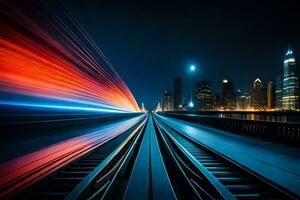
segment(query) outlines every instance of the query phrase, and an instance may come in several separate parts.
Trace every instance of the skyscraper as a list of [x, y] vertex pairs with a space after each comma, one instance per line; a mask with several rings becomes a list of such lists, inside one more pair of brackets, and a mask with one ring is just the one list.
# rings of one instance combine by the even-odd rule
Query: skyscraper
[[219, 93], [215, 93], [213, 96], [213, 110], [216, 110], [217, 111], [221, 109], [222, 105], [222, 99], [220, 94]]
[[256, 110], [263, 110], [267, 109], [267, 88], [265, 84], [260, 80], [262, 79], [256, 78], [253, 84], [252, 92], [252, 107]]
[[275, 89], [273, 81], [269, 81], [267, 85], [267, 105], [268, 109], [274, 109], [275, 107]]
[[174, 84], [174, 110], [180, 110], [180, 109], [182, 105], [182, 79], [181, 77], [177, 77], [176, 79], [175, 77]]
[[222, 82], [222, 103], [223, 109], [228, 110], [235, 110], [236, 108], [236, 99], [235, 95], [233, 82], [227, 79], [224, 79]]
[[241, 110], [239, 111], [246, 110], [250, 110], [251, 108], [251, 97], [248, 93], [244, 92], [243, 92], [239, 89], [238, 88], [237, 95], [237, 101], [236, 99], [237, 105], [237, 110]]
[[199, 81], [196, 86], [194, 100], [195, 98], [196, 108], [198, 110], [212, 110], [212, 92], [211, 83], [208, 81]]
[[167, 91], [165, 91], [163, 97], [163, 108], [162, 106], [163, 111], [172, 111], [172, 101], [171, 94]]
[[282, 102], [282, 109], [287, 110], [295, 110], [299, 108], [299, 96], [298, 92], [299, 88], [298, 82], [298, 78], [296, 70], [296, 64], [292, 49], [289, 48], [286, 54], [284, 59], [283, 80]]
[[276, 97], [275, 104], [276, 110], [281, 110], [282, 108], [282, 98], [283, 82], [283, 76], [282, 74], [276, 78], [275, 91], [275, 99]]

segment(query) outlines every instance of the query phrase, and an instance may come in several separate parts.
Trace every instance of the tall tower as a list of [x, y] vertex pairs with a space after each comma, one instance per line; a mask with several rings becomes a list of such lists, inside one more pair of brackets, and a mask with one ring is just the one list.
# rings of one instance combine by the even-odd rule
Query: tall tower
[[176, 79], [175, 77], [174, 84], [174, 110], [179, 110], [182, 104], [182, 79], [181, 77], [177, 77]]
[[166, 91], [164, 93], [162, 107], [163, 111], [170, 111], [174, 110], [172, 108], [172, 103], [171, 99], [172, 100], [170, 92]]
[[199, 81], [196, 86], [194, 100], [195, 98], [197, 110], [212, 110], [212, 92], [211, 83], [208, 81]]
[[290, 48], [289, 48], [286, 54], [284, 59], [283, 80], [282, 102], [282, 109], [287, 110], [295, 110], [299, 108], [299, 96], [298, 92], [299, 88], [298, 82], [298, 78], [296, 70], [296, 65], [295, 60], [292, 49]]
[[256, 78], [253, 84], [252, 92], [251, 97], [252, 95], [252, 107], [256, 110], [265, 110], [267, 107], [267, 88], [263, 82], [262, 82], [260, 78]]
[[244, 110], [250, 110], [251, 108], [251, 96], [249, 93], [245, 92], [242, 92], [239, 88], [236, 93], [237, 95], [236, 102], [237, 106], [237, 110], [243, 111]]
[[276, 87], [275, 91], [276, 101], [275, 103], [277, 111], [278, 110], [282, 110], [282, 98], [283, 82], [283, 76], [282, 74], [276, 78], [276, 82], [275, 89]]
[[236, 108], [236, 99], [234, 90], [234, 86], [233, 82], [228, 80], [229, 79], [224, 79], [222, 82], [222, 103], [223, 109], [228, 110], [235, 110]]
[[268, 109], [274, 109], [275, 107], [275, 88], [274, 83], [273, 81], [269, 81], [267, 84], [267, 105]]

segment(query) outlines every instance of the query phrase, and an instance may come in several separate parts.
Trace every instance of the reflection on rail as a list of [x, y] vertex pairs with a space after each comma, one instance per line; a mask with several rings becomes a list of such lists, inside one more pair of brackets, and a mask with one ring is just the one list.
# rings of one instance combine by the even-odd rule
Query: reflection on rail
[[[162, 122], [159, 122], [159, 116], [156, 120], [158, 132], [161, 134], [162, 145], [168, 146], [171, 155], [173, 153], [173, 159], [177, 161], [177, 165], [181, 170], [181, 172], [185, 178], [185, 183], [186, 181], [194, 193], [187, 192], [184, 197], [189, 197], [189, 195], [197, 195], [197, 197], [207, 199], [220, 199], [220, 195], [225, 199], [297, 199], [298, 197], [294, 194], [292, 194], [274, 183], [264, 178], [242, 166], [234, 162], [221, 154], [194, 140]], [[210, 186], [216, 187], [213, 191]], [[207, 185], [207, 179], [211, 183]]]
[[[103, 144], [114, 139], [124, 135], [123, 133], [128, 131], [141, 122], [146, 116], [140, 116], [131, 119], [116, 123], [113, 125], [109, 125], [102, 127], [98, 130], [91, 133], [87, 134], [67, 140], [32, 153], [1, 164], [1, 175], [0, 179], [1, 191], [1, 197], [13, 194], [27, 186], [48, 175], [52, 172], [81, 157], [90, 152], [96, 151], [97, 148], [101, 148]], [[84, 173], [79, 174], [81, 177]], [[110, 148], [111, 152], [114, 148]], [[72, 178], [70, 181], [74, 181]]]
[[14, 160], [2, 165], [1, 178], [1, 197], [16, 199], [66, 199], [70, 200], [77, 199], [206, 199], [210, 200], [221, 199], [300, 199], [297, 195], [285, 189], [244, 166], [238, 163], [200, 142], [193, 139], [169, 125], [158, 115], [140, 115], [140, 116], [114, 123], [114, 126], [103, 126], [100, 131], [77, 137]]

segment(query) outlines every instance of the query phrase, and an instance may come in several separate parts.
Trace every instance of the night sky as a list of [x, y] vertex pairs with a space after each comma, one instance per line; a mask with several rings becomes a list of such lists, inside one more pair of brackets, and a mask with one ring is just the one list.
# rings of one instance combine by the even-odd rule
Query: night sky
[[143, 101], [148, 109], [154, 108], [162, 96], [164, 90], [170, 90], [173, 94], [173, 79], [180, 74], [187, 85], [188, 79], [187, 69], [190, 64], [195, 64], [197, 68], [196, 80], [208, 80], [212, 82], [214, 92], [220, 91], [221, 80], [226, 77], [232, 80], [237, 88], [248, 90], [252, 81], [258, 76], [264, 81], [274, 80], [282, 70], [283, 57], [288, 46], [291, 46], [294, 50], [295, 57], [300, 59], [300, 4], [295, 1], [259, 1], [247, 1], [225, 3], [225, 1], [199, 1], [195, 3], [184, 1], [157, 2], [149, 1], [141, 3], [117, 3], [113, 1], [93, 1], [83, 0], [72, 1], [68, 0], [65, 5], [85, 29], [116, 69], [133, 93], [140, 105]]

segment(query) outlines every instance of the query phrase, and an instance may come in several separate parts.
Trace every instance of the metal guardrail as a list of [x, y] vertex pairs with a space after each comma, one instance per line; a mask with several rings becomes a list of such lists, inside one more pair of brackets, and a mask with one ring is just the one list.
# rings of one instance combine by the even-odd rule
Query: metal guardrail
[[222, 118], [210, 116], [190, 115], [181, 114], [173, 113], [165, 113], [161, 112], [163, 113], [158, 113], [161, 115], [197, 123], [216, 128], [232, 132], [237, 134], [244, 135], [270, 141], [294, 145], [300, 145], [300, 123], [285, 123], [281, 122], [261, 121], [248, 120], [242, 119]]

